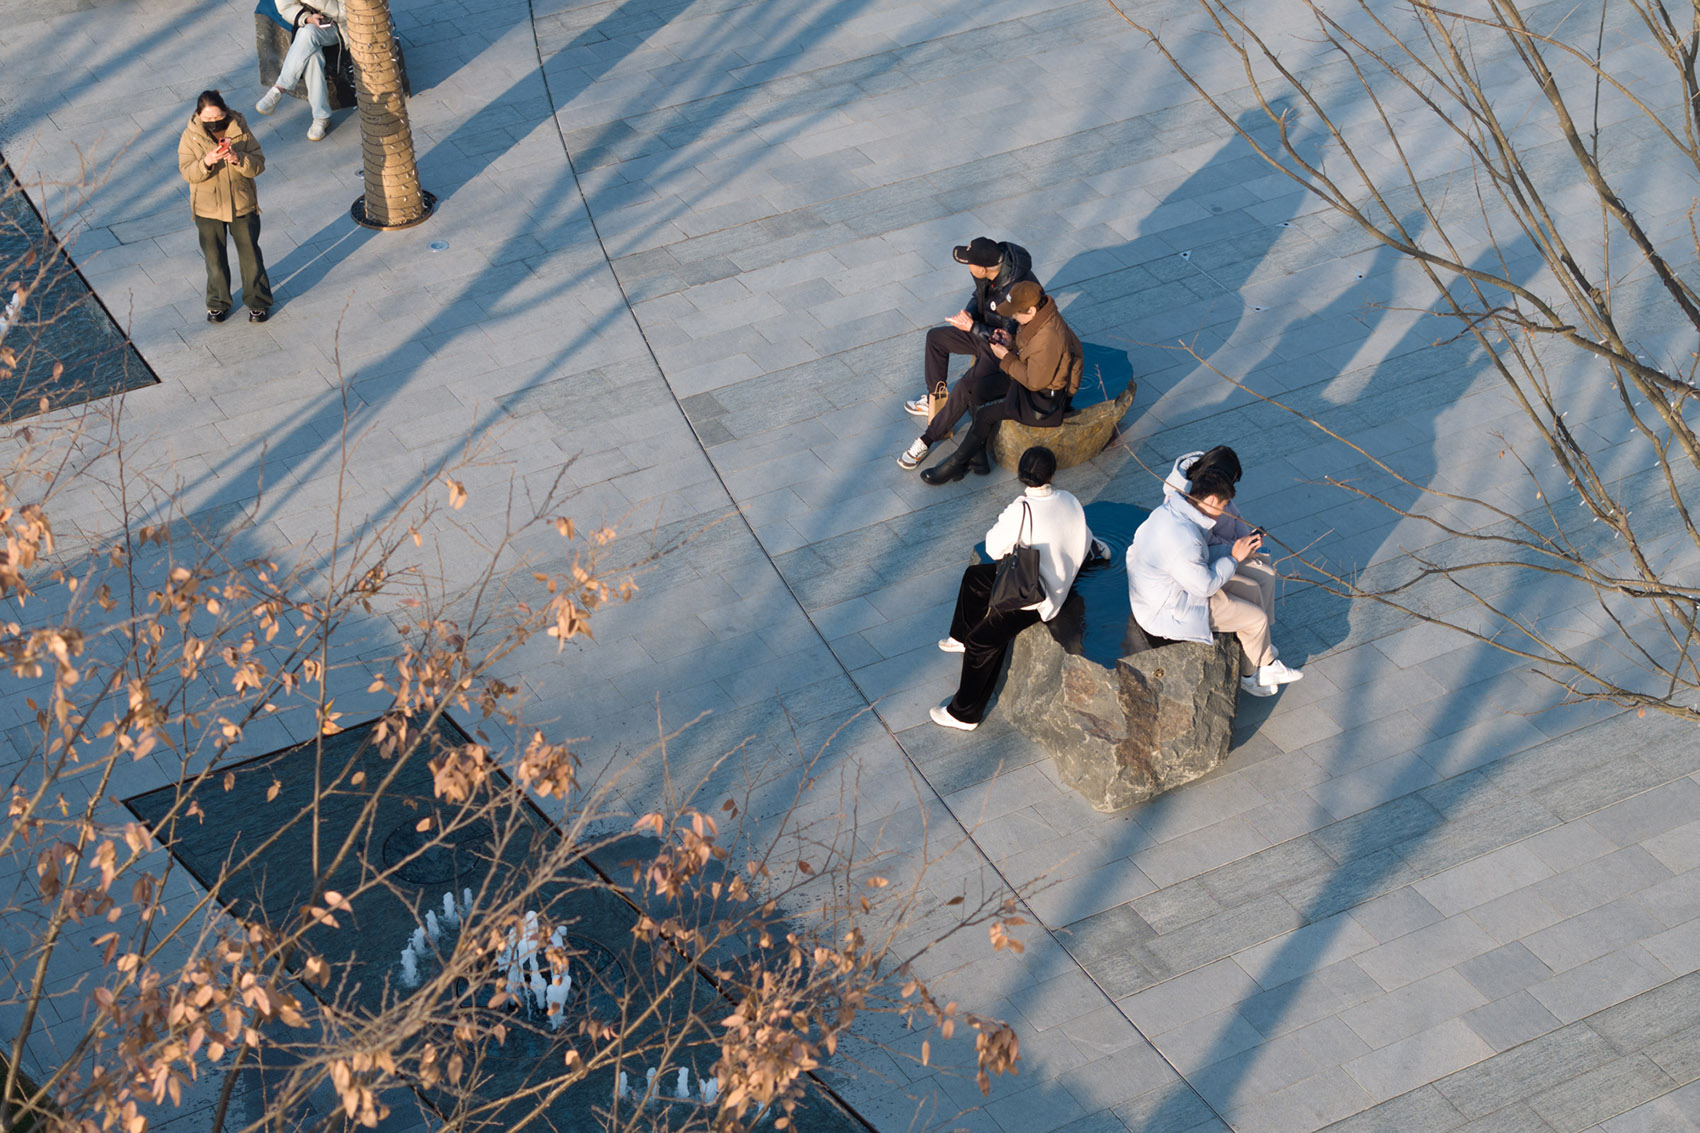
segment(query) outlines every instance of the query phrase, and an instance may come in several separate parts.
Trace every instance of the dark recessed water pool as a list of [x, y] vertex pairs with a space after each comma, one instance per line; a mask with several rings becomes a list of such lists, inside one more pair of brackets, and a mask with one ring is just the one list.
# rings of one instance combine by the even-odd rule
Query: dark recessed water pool
[[0, 408], [0, 422], [15, 421], [43, 410], [72, 406], [152, 384], [158, 381], [48, 229], [4, 159], [0, 155], [0, 353]]

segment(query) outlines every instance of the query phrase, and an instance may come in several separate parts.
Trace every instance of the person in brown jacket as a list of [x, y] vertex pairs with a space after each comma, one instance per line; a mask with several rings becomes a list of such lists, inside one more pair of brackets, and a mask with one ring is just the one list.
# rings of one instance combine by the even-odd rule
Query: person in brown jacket
[[978, 408], [971, 428], [948, 459], [920, 474], [929, 484], [944, 484], [960, 479], [1006, 418], [1037, 427], [1059, 427], [1082, 380], [1084, 361], [1082, 343], [1064, 321], [1052, 298], [1036, 282], [1021, 282], [1011, 288], [1008, 301], [999, 309], [1013, 318], [1017, 325], [1013, 341], [1008, 345], [995, 341], [989, 346], [1003, 371], [1012, 379], [1004, 400]]
[[254, 180], [266, 167], [261, 147], [241, 115], [229, 109], [218, 90], [202, 91], [178, 144], [179, 170], [190, 187], [191, 207], [207, 269], [206, 301], [208, 322], [224, 322], [233, 304], [226, 239], [234, 239], [242, 275], [242, 293], [252, 323], [266, 320], [274, 300], [258, 242], [261, 226]]

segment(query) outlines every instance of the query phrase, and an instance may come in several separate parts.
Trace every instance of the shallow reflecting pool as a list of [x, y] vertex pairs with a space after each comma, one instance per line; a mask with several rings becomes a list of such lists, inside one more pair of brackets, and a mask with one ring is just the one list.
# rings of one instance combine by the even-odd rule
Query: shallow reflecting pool
[[41, 413], [43, 398], [49, 410], [75, 405], [156, 383], [156, 378], [50, 233], [0, 155], [0, 353], [0, 408], [0, 423]]

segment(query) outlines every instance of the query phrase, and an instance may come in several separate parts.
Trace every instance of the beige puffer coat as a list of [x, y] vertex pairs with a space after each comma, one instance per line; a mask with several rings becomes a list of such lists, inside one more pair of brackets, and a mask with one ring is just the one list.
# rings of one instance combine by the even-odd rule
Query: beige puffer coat
[[192, 212], [197, 216], [231, 222], [237, 217], [260, 211], [254, 179], [265, 169], [265, 160], [259, 142], [249, 130], [242, 114], [230, 110], [231, 124], [224, 135], [230, 142], [235, 158], [208, 167], [202, 159], [218, 145], [202, 124], [197, 114], [192, 113], [179, 141], [178, 158], [180, 173], [190, 186]]

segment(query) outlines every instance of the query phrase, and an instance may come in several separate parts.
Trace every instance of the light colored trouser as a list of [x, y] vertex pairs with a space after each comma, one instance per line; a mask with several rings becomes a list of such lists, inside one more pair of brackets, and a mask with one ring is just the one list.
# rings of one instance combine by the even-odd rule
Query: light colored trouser
[[1243, 647], [1242, 676], [1253, 676], [1259, 668], [1274, 661], [1270, 637], [1276, 588], [1279, 577], [1270, 561], [1263, 556], [1254, 555], [1238, 566], [1235, 576], [1208, 600], [1212, 630], [1235, 633]]
[[331, 115], [330, 98], [325, 71], [323, 49], [338, 43], [339, 37], [335, 26], [321, 26], [304, 23], [296, 31], [291, 46], [284, 59], [280, 73], [275, 85], [287, 92], [294, 89], [305, 74], [309, 105], [314, 119], [329, 119]]

